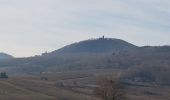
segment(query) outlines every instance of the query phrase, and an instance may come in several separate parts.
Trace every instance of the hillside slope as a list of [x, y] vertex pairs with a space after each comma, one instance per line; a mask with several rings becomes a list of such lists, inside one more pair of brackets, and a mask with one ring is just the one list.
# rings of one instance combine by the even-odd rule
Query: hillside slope
[[10, 55], [5, 53], [0, 53], [0, 60], [3, 59], [10, 59], [14, 57]]

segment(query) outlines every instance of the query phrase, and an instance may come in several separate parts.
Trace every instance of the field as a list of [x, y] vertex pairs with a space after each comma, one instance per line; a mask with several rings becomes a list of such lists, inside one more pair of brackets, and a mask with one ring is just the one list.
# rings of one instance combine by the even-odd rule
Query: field
[[[93, 94], [93, 91], [96, 85], [95, 84], [97, 78], [101, 76], [104, 76], [112, 74], [113, 76], [117, 76], [122, 72], [124, 71], [120, 70], [92, 70], [90, 71], [81, 71], [83, 72], [77, 71], [68, 72], [48, 73], [37, 74], [26, 76], [26, 75], [21, 77], [21, 76], [10, 77], [9, 79], [4, 80], [0, 80], [0, 100], [101, 100]], [[170, 87], [168, 86], [161, 86], [145, 83], [134, 83], [126, 85], [125, 89], [127, 100], [170, 100]]]

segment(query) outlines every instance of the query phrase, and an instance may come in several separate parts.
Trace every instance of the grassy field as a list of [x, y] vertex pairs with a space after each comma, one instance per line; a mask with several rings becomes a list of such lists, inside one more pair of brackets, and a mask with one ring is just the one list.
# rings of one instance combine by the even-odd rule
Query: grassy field
[[[120, 72], [122, 71], [114, 70], [93, 70], [95, 71], [91, 71], [85, 72], [87, 71], [81, 72], [68, 72], [60, 73], [60, 72], [53, 74], [55, 73], [45, 73], [40, 75], [28, 76], [16, 77], [12, 77], [6, 80], [0, 80], [0, 100], [100, 100], [94, 96], [93, 92], [95, 85], [95, 81], [97, 77], [98, 76], [102, 75], [106, 75], [110, 72], [114, 72], [113, 76], [114, 75], [118, 75], [120, 74], [116, 72]], [[139, 83], [141, 84], [133, 85], [127, 85], [125, 89], [126, 93], [127, 100], [170, 100], [170, 87], [168, 86], [160, 86], [143, 83]]]
[[[21, 86], [13, 84], [7, 81], [1, 80], [0, 83], [0, 100], [54, 100], [56, 99], [52, 96], [48, 96], [48, 95], [37, 92], [27, 89], [26, 89]], [[11, 79], [10, 81], [12, 81]]]

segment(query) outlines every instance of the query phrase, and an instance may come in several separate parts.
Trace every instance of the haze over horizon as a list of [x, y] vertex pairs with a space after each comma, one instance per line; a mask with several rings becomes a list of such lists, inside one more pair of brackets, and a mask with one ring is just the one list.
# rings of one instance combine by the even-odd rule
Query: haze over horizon
[[20, 57], [38, 55], [46, 51], [52, 51], [60, 48], [66, 45], [76, 42], [92, 38], [97, 38], [103, 35], [109, 38], [118, 38], [134, 44], [138, 46], [149, 45], [170, 45], [170, 23], [169, 25], [170, 17], [170, 1], [166, 0], [107, 0], [1, 0], [0, 3], [0, 52], [8, 53], [16, 57]]

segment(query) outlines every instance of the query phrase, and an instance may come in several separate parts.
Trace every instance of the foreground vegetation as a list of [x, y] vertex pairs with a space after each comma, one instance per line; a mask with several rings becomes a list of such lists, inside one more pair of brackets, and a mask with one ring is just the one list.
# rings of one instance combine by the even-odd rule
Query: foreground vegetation
[[[18, 76], [3, 80], [0, 81], [0, 100], [103, 100], [101, 96], [97, 95], [95, 91], [98, 90], [99, 94], [101, 89], [96, 87], [98, 87], [103, 86], [101, 82], [98, 82], [99, 77], [104, 76], [112, 75], [114, 76], [119, 75], [118, 70], [92, 70], [94, 71], [89, 71], [87, 75], [86, 73], [88, 72], [79, 72], [75, 71], [60, 73], [52, 73], [30, 76], [23, 76], [25, 77]], [[170, 98], [170, 86], [161, 86], [148, 83], [138, 82], [130, 82], [123, 85], [125, 86], [123, 89], [123, 94], [126, 98], [126, 100], [169, 100]], [[104, 80], [100, 80], [106, 82], [106, 86], [110, 86], [109, 85], [108, 81], [112, 83], [114, 81]], [[119, 94], [120, 98], [122, 95], [122, 91], [119, 91], [120, 95]], [[98, 72], [98, 74], [93, 74], [94, 72]], [[45, 79], [41, 77], [46, 77], [46, 79]], [[117, 82], [115, 85], [118, 86]], [[111, 90], [112, 91], [115, 89]]]

